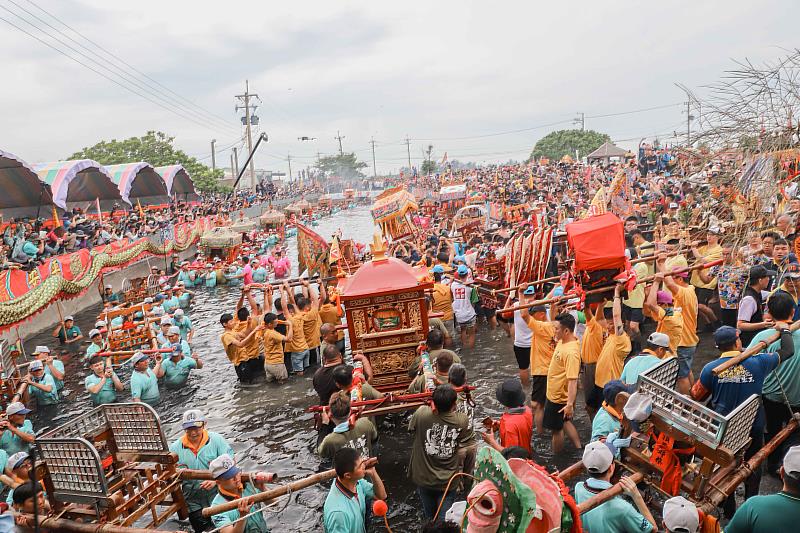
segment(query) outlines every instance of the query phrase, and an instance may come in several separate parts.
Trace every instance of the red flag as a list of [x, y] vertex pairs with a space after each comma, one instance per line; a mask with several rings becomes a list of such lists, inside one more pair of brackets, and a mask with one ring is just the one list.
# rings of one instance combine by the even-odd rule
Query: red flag
[[329, 266], [328, 262], [329, 246], [325, 239], [309, 228], [297, 222], [298, 270], [302, 275], [303, 271], [308, 270], [308, 276], [318, 273], [323, 276], [327, 275]]

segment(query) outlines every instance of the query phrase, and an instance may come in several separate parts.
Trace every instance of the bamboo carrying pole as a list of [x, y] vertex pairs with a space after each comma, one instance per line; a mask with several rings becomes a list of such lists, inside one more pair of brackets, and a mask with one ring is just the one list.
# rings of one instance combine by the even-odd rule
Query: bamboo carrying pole
[[[287, 494], [336, 477], [335, 469], [332, 469], [309, 476], [274, 489], [269, 490], [250, 496], [229, 501], [222, 504], [212, 506], [202, 509], [202, 516], [208, 517], [236, 509], [243, 499], [250, 500], [251, 504], [268, 501]], [[369, 468], [377, 464], [377, 458], [370, 458], [365, 461], [365, 467]]]
[[162, 348], [158, 349], [130, 350], [109, 351], [99, 352], [95, 355], [102, 357], [123, 356], [131, 356], [136, 353], [140, 352], [144, 354], [169, 353], [174, 350], [171, 348]]
[[[555, 297], [542, 300], [538, 300], [498, 310], [501, 313], [505, 313], [528, 308], [539, 305], [545, 305], [571, 299], [577, 296], [573, 294]], [[714, 261], [695, 265], [679, 269], [667, 274], [687, 273], [695, 270], [706, 269], [720, 264], [724, 261], [721, 259]], [[615, 286], [611, 286], [603, 287], [586, 291], [584, 295], [590, 295], [613, 291]], [[637, 285], [650, 282], [655, 279], [655, 275], [647, 276], [637, 281]]]
[[[718, 375], [729, 368], [737, 365], [748, 358], [759, 353], [773, 343], [779, 340], [781, 336], [780, 332], [776, 331], [773, 335], [760, 341], [755, 345], [740, 354], [725, 361], [712, 370], [713, 374]], [[792, 323], [789, 327], [790, 332], [794, 332], [800, 329], [800, 321]]]
[[268, 287], [275, 288], [281, 287], [285, 281], [290, 287], [294, 287], [302, 285], [303, 281], [307, 281], [310, 283], [317, 283], [333, 281], [339, 278], [336, 276], [329, 276], [321, 279], [318, 275], [310, 278], [295, 278], [272, 282], [262, 283], [253, 283], [248, 285], [249, 288], [264, 289]]
[[[80, 533], [152, 533], [158, 531], [155, 529], [150, 529], [119, 526], [120, 525], [93, 523], [84, 523], [66, 519], [56, 518], [40, 518], [38, 525], [42, 530], [71, 532]], [[17, 524], [30, 530], [34, 529], [35, 520], [34, 515], [28, 514], [16, 514], [16, 520]]]
[[[577, 506], [580, 514], [587, 512], [623, 493], [623, 486], [618, 482], [611, 487], [601, 492], [582, 502]], [[635, 483], [638, 483], [644, 479], [644, 474], [640, 472], [636, 472], [629, 476]]]
[[[202, 481], [213, 480], [212, 473], [208, 470], [180, 469], [178, 472], [180, 478], [184, 480], [198, 480]], [[241, 477], [244, 482], [249, 482], [259, 472], [241, 472]], [[267, 482], [275, 482], [278, 478], [278, 474], [268, 472], [264, 472], [268, 477]]]

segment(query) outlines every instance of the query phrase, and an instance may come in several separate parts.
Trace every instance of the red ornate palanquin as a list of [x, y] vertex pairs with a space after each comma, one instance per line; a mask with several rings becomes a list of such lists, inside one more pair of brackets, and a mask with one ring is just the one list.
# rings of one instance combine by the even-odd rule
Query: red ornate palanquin
[[426, 338], [429, 327], [425, 291], [432, 289], [432, 281], [418, 281], [417, 275], [411, 267], [398, 259], [385, 257], [382, 242], [372, 248], [374, 259], [364, 264], [351, 276], [344, 281], [341, 299], [345, 309], [352, 351], [362, 351], [368, 357], [373, 370], [372, 385], [381, 391], [404, 390], [411, 381], [406, 371], [416, 356], [418, 344]]

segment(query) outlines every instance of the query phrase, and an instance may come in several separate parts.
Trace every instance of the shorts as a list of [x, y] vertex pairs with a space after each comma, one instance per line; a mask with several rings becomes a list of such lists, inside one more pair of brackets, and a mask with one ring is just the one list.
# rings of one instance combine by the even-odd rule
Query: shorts
[[463, 331], [461, 330], [473, 328], [476, 326], [476, 318], [478, 317], [473, 317], [472, 319], [466, 322], [456, 322], [458, 331]]
[[707, 305], [708, 303], [716, 293], [716, 289], [700, 288], [696, 287], [695, 291], [697, 298], [698, 304]]
[[310, 359], [310, 353], [308, 349], [298, 352], [290, 352], [290, 356], [292, 365], [292, 372], [301, 372], [308, 368]]
[[583, 390], [584, 399], [587, 406], [597, 409], [601, 406], [602, 398], [600, 404], [597, 404], [593, 394], [593, 390], [595, 383], [596, 363], [582, 363], [581, 385]]
[[567, 404], [560, 404], [552, 402], [547, 398], [544, 407], [543, 424], [544, 428], [553, 431], [559, 431], [563, 429], [565, 420], [564, 415], [560, 410], [564, 408]]
[[266, 381], [270, 382], [274, 380], [280, 381], [284, 381], [288, 379], [288, 373], [285, 365], [281, 363], [279, 364], [265, 364], [264, 367], [266, 375]]
[[691, 372], [691, 369], [694, 355], [696, 351], [696, 346], [687, 347], [683, 346], [679, 346], [677, 349], [677, 356], [679, 364], [678, 378], [687, 378]]
[[632, 308], [628, 306], [623, 304], [622, 307], [622, 317], [624, 321], [635, 322], [640, 324], [644, 321], [644, 317], [642, 308]]
[[531, 385], [531, 400], [543, 407], [546, 403], [547, 375], [534, 375], [530, 377]]
[[484, 318], [488, 320], [492, 319], [496, 314], [496, 308], [492, 307], [486, 307], [479, 303], [475, 304], [476, 312], [478, 317]]
[[251, 383], [256, 380], [264, 377], [264, 362], [263, 355], [259, 357], [250, 359], [242, 362], [235, 367], [237, 375], [240, 381], [244, 383]]
[[521, 347], [514, 345], [513, 348], [514, 354], [518, 364], [519, 370], [525, 370], [530, 367], [531, 353], [531, 347]]

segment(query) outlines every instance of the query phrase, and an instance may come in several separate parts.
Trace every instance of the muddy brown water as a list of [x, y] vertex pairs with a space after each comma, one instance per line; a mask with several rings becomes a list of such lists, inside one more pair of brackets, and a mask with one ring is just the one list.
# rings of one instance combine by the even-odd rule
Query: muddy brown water
[[[181, 434], [179, 422], [183, 412], [190, 408], [200, 409], [207, 415], [209, 429], [221, 433], [233, 447], [238, 461], [248, 470], [258, 468], [278, 473], [283, 481], [316, 473], [322, 467], [314, 449], [317, 438], [312, 416], [305, 409], [318, 401], [311, 384], [311, 373], [301, 378], [292, 377], [287, 384], [240, 385], [219, 340], [222, 330], [218, 320], [221, 313], [232, 312], [240, 294], [239, 288], [218, 287], [214, 289], [198, 288], [189, 315], [196, 330], [191, 347], [204, 362], [204, 369], [193, 371], [185, 388], [177, 390], [161, 387], [161, 403], [156, 408], [170, 443]], [[417, 531], [422, 521], [420, 506], [406, 472], [412, 440], [407, 430], [407, 415], [398, 414], [387, 417], [380, 429], [379, 472], [385, 482], [389, 496], [389, 522], [394, 531]], [[475, 348], [460, 352], [470, 383], [478, 387], [475, 393], [475, 420], [499, 416], [502, 411], [494, 396], [495, 386], [506, 377], [518, 375], [511, 341], [500, 329], [492, 330], [480, 324]], [[317, 485], [293, 494], [286, 508], [277, 513], [268, 513], [267, 520], [273, 531], [322, 532], [322, 509], [329, 485]], [[32, 415], [36, 432], [55, 426], [88, 411], [92, 407], [82, 382], [89, 372], [77, 357], [64, 357], [67, 373], [65, 386], [66, 396], [56, 413], [39, 412]], [[375, 230], [367, 207], [342, 212], [320, 221], [315, 230], [327, 239], [338, 229], [360, 242], [370, 242]], [[580, 460], [580, 452], [567, 444], [562, 454], [553, 457], [548, 436], [534, 436], [534, 460], [550, 469], [562, 469]], [[579, 393], [575, 422], [582, 439], [587, 440], [590, 434], [590, 424]], [[705, 335], [695, 362], [695, 374], [716, 354]], [[93, 327], [99, 307], [76, 314], [76, 322], [85, 334]], [[47, 330], [25, 340], [26, 351], [30, 353], [36, 344], [56, 345]], [[296, 243], [293, 237], [289, 243], [291, 260], [296, 263]], [[384, 531], [383, 523], [373, 520], [373, 531]], [[187, 525], [173, 522], [164, 527], [189, 529]], [[120, 401], [127, 401], [130, 397], [128, 389], [121, 394]], [[127, 369], [121, 376], [125, 385], [131, 372]]]

